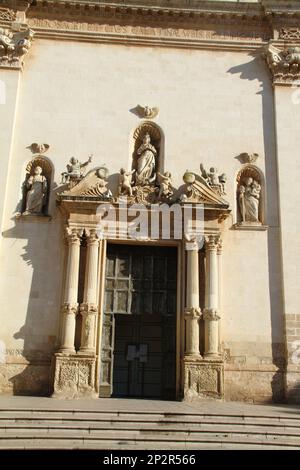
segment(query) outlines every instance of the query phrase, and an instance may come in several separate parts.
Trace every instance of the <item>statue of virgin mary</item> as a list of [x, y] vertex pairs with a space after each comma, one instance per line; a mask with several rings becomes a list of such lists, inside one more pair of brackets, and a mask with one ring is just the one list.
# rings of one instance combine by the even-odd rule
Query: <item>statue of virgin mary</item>
[[151, 139], [149, 133], [146, 133], [143, 139], [143, 143], [142, 144], [137, 151], [138, 159], [137, 163], [136, 180], [136, 184], [141, 184], [143, 185], [151, 183], [155, 181], [156, 175], [155, 170], [156, 164], [156, 160], [157, 152], [155, 148], [151, 143]]

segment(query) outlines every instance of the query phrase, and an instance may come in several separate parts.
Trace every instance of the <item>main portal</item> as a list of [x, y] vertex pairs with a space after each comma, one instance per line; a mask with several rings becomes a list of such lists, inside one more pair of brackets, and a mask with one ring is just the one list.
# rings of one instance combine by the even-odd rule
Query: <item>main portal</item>
[[105, 292], [102, 327], [100, 396], [131, 397], [170, 399], [175, 399], [176, 387], [176, 309], [177, 287], [177, 249], [173, 247], [142, 246], [109, 244], [107, 250], [105, 282]]

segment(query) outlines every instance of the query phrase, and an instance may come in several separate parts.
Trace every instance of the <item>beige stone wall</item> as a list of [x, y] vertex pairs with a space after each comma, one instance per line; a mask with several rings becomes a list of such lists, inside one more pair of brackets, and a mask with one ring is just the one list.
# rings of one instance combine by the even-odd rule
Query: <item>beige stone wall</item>
[[[46, 142], [51, 146], [47, 154], [54, 166], [54, 186], [60, 183], [60, 175], [72, 154], [83, 161], [90, 153], [94, 154], [93, 165], [106, 163], [112, 176], [116, 174], [121, 166], [130, 167], [132, 146], [131, 135], [141, 120], [129, 110], [140, 104], [160, 107], [159, 115], [155, 120], [164, 133], [164, 167], [172, 173], [175, 185], [182, 185], [182, 176], [187, 168], [198, 173], [200, 161], [207, 168], [213, 164], [228, 175], [227, 198], [233, 215], [226, 223], [224, 234], [222, 300], [222, 340], [230, 368], [225, 383], [228, 398], [242, 399], [250, 382], [253, 386], [253, 395], [261, 395], [261, 379], [265, 370], [257, 366], [266, 362], [271, 368], [264, 380], [267, 385], [262, 392], [264, 396], [272, 397], [270, 381], [277, 371], [275, 350], [281, 350], [283, 341], [277, 194], [273, 102], [273, 91], [264, 61], [247, 53], [216, 50], [180, 50], [155, 47], [134, 47], [37, 39], [26, 59], [26, 66], [22, 74], [13, 146], [8, 177], [1, 250], [0, 307], [2, 340], [9, 350], [22, 350], [24, 356], [41, 354], [44, 359], [55, 348], [58, 331], [64, 254], [61, 238], [62, 221], [56, 208], [54, 191], [51, 196], [50, 210], [53, 220], [43, 223], [16, 221], [12, 218], [18, 207], [25, 167], [32, 154], [25, 148], [33, 142]], [[259, 153], [257, 165], [265, 176], [266, 213], [264, 222], [270, 227], [267, 231], [239, 232], [231, 228], [236, 221], [235, 178], [242, 165], [235, 157], [243, 152]], [[16, 373], [9, 367], [8, 376]], [[8, 377], [3, 387], [7, 391]]]

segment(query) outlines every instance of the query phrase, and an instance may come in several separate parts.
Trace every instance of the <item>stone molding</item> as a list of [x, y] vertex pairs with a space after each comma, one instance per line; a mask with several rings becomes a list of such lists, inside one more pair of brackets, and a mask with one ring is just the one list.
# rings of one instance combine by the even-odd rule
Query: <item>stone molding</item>
[[269, 23], [263, 14], [263, 10], [259, 4], [223, 3], [208, 1], [204, 2], [192, 1], [183, 2], [178, 0], [154, 2], [153, 0], [128, 0], [124, 2], [117, 0], [113, 3], [105, 0], [98, 4], [91, 2], [36, 0], [27, 10], [27, 24], [35, 30], [38, 38], [68, 39], [81, 41], [119, 43], [128, 42], [139, 45], [156, 45], [166, 47], [181, 47], [185, 45], [190, 48], [213, 48], [245, 50], [252, 50], [267, 42], [273, 36]]
[[0, 22], [10, 22], [15, 20], [16, 18], [16, 12], [13, 10], [8, 8], [4, 8], [0, 7]]

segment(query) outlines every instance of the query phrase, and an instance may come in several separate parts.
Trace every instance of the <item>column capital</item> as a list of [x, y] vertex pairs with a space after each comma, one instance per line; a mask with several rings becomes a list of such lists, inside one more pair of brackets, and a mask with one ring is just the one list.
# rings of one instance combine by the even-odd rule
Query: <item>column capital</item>
[[185, 250], [188, 251], [198, 251], [202, 248], [204, 240], [204, 236], [200, 234], [195, 234], [191, 235], [187, 233], [184, 235], [185, 241]]
[[209, 308], [205, 308], [203, 314], [203, 319], [206, 320], [212, 321], [216, 321], [220, 319], [220, 316], [217, 309]]
[[98, 236], [97, 231], [96, 229], [85, 229], [85, 233], [87, 238], [87, 245], [94, 245], [98, 246], [100, 241]]
[[82, 303], [80, 306], [80, 312], [84, 315], [95, 315], [98, 311], [98, 305], [93, 303]]
[[205, 249], [208, 250], [217, 250], [219, 246], [220, 242], [220, 235], [216, 235], [212, 234], [211, 235], [207, 235], [205, 238]]
[[62, 313], [66, 314], [67, 315], [76, 315], [78, 312], [78, 303], [73, 303], [73, 304], [65, 302], [62, 307]]
[[223, 242], [221, 238], [220, 237], [217, 247], [217, 254], [220, 255], [221, 255], [221, 254], [223, 250]]
[[65, 238], [67, 241], [69, 245], [74, 244], [80, 244], [80, 237], [82, 236], [83, 232], [83, 230], [82, 229], [67, 227], [65, 231]]
[[184, 310], [184, 318], [187, 319], [198, 319], [201, 317], [202, 313], [200, 308], [196, 307], [186, 307]]
[[264, 54], [263, 53], [272, 76], [273, 84], [276, 85], [281, 85], [300, 86], [300, 47], [292, 44], [289, 45], [280, 41], [274, 42], [270, 42], [266, 48]]
[[[34, 32], [30, 29], [23, 31], [15, 31], [13, 27], [11, 27], [6, 29], [2, 29], [1, 45], [0, 56], [0, 68], [4, 68], [21, 69], [23, 65], [23, 60], [25, 56], [28, 52], [31, 46], [33, 38]], [[2, 15], [10, 16], [10, 10], [4, 11], [2, 10]]]

